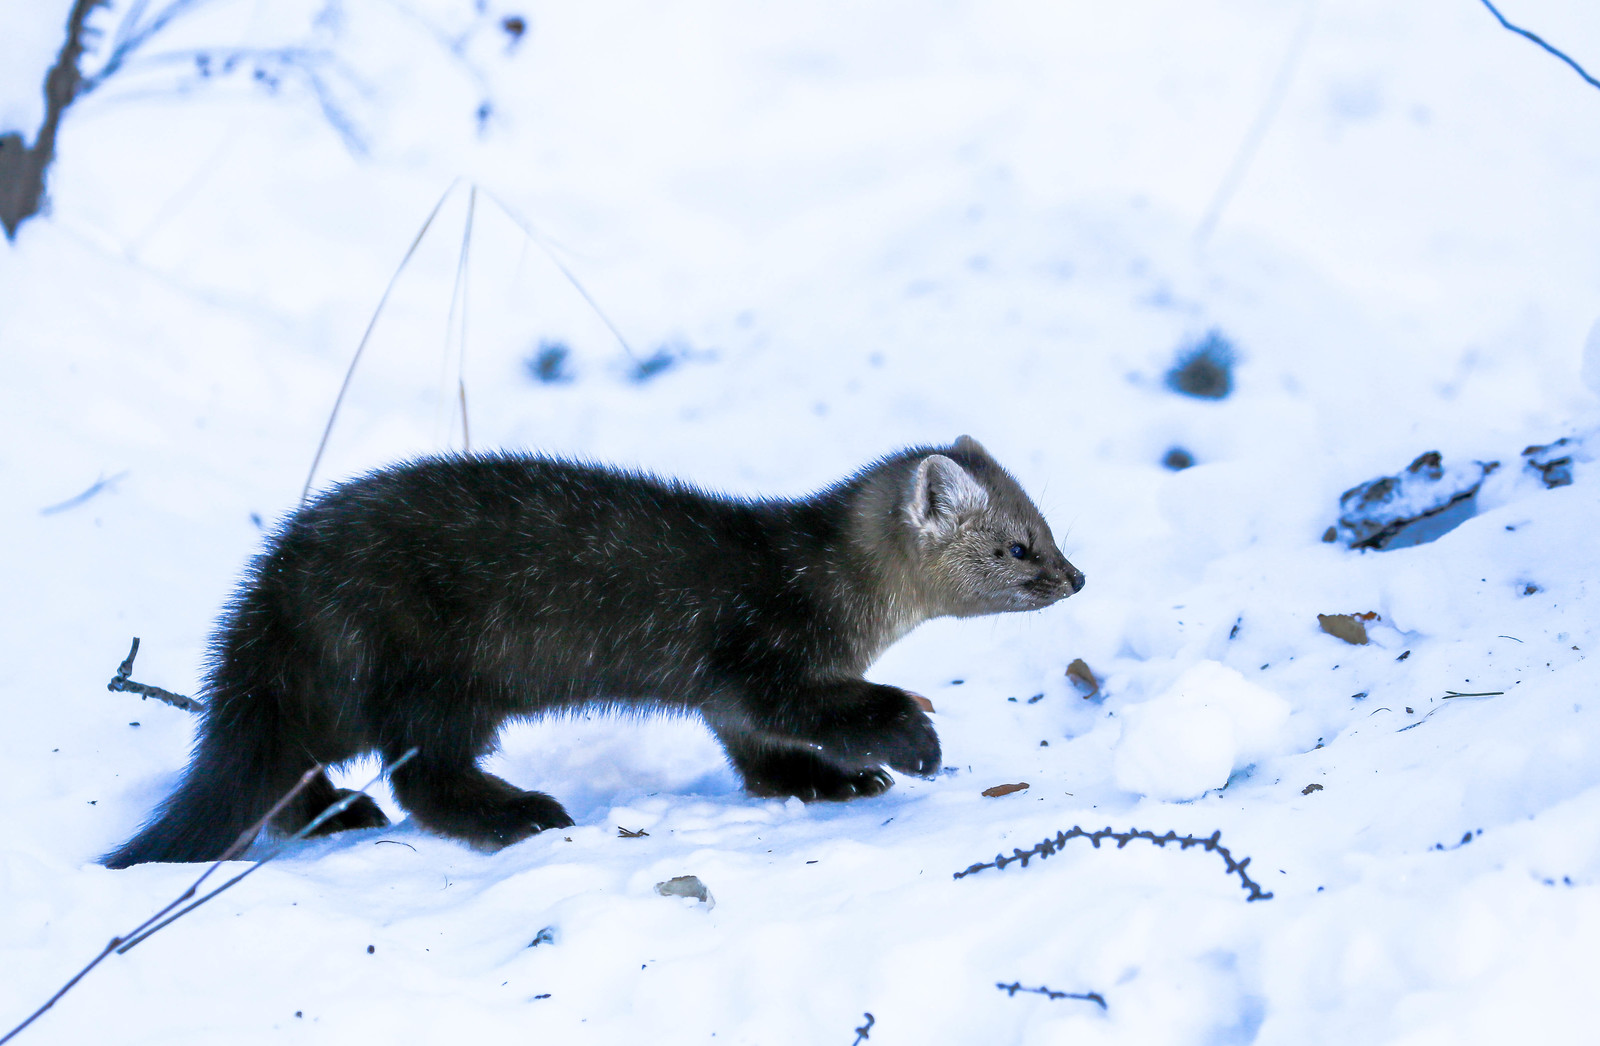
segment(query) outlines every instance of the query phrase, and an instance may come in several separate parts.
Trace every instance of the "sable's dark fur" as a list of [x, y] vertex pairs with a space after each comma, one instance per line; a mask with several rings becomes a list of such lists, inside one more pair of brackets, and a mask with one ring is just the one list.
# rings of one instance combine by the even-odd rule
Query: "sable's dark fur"
[[[476, 768], [505, 719], [596, 703], [690, 709], [703, 715], [752, 793], [830, 800], [877, 794], [891, 785], [883, 766], [925, 776], [938, 767], [940, 748], [932, 726], [905, 691], [860, 678], [882, 650], [923, 619], [1043, 607], [1082, 587], [1083, 576], [1057, 551], [1045, 522], [1011, 477], [974, 441], [965, 436], [952, 447], [909, 449], [805, 500], [743, 501], [638, 474], [538, 457], [508, 455], [428, 459], [379, 471], [328, 491], [290, 517], [253, 564], [212, 640], [204, 723], [188, 773], [153, 821], [104, 863], [213, 860], [309, 767], [375, 751], [390, 762], [415, 745], [421, 754], [391, 778], [396, 799], [425, 827], [493, 849], [571, 821], [556, 799], [516, 788]], [[322, 776], [274, 826], [295, 831], [340, 794]], [[379, 807], [366, 799], [343, 814], [334, 829], [387, 824]]]

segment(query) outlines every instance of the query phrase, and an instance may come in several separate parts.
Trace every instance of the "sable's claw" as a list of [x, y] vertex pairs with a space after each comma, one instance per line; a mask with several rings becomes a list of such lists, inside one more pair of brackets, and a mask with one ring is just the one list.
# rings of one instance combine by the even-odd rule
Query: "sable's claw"
[[914, 711], [891, 744], [885, 762], [893, 769], [906, 774], [930, 778], [938, 770], [941, 760], [941, 747], [935, 730], [922, 712]]

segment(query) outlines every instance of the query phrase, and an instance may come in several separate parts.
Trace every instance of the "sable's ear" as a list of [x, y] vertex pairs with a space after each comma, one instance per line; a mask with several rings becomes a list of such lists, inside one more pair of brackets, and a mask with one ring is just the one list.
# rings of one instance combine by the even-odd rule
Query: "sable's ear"
[[907, 507], [907, 514], [917, 529], [930, 535], [940, 534], [953, 530], [963, 517], [983, 510], [988, 504], [988, 492], [957, 463], [944, 455], [930, 454], [919, 462]]
[[953, 449], [970, 455], [992, 461], [993, 458], [979, 442], [969, 435], [963, 434], [954, 442]]

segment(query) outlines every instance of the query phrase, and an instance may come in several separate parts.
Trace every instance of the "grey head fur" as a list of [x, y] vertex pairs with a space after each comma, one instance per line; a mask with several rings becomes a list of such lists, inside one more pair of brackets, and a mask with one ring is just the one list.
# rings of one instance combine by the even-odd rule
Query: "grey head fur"
[[1060, 552], [1048, 523], [1012, 475], [976, 440], [965, 434], [947, 448], [914, 448], [871, 465], [845, 484], [852, 488], [849, 544], [868, 604], [877, 611], [876, 628], [861, 621], [864, 631], [878, 633], [869, 661], [920, 622], [941, 616], [969, 616], [1042, 609], [1082, 589], [1085, 576]]

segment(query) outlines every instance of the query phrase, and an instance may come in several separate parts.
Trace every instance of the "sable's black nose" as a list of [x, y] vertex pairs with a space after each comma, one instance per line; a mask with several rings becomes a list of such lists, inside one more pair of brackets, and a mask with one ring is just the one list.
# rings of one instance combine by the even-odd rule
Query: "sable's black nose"
[[1085, 577], [1083, 573], [1069, 563], [1066, 566], [1066, 576], [1067, 582], [1071, 589], [1071, 593], [1075, 594], [1083, 588], [1085, 583]]

